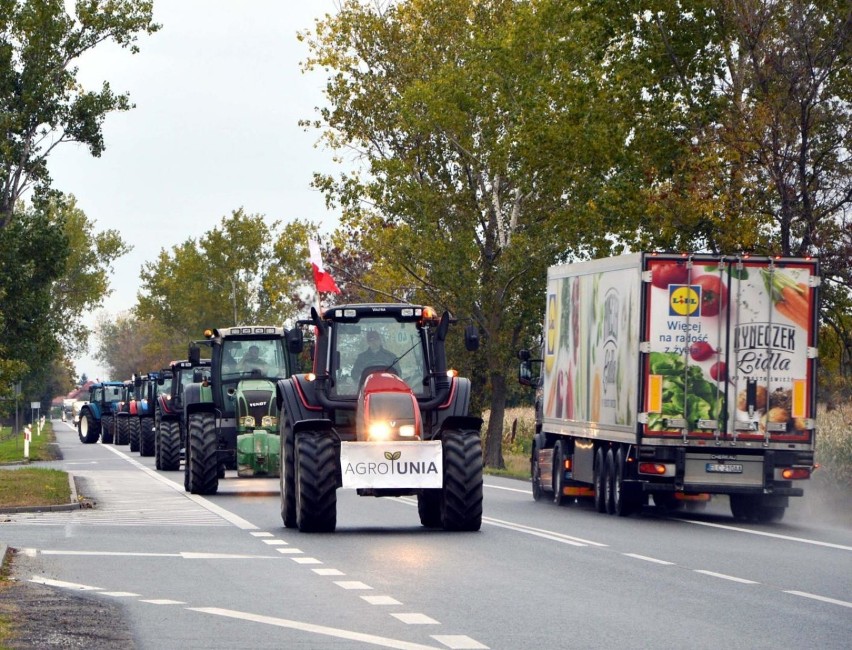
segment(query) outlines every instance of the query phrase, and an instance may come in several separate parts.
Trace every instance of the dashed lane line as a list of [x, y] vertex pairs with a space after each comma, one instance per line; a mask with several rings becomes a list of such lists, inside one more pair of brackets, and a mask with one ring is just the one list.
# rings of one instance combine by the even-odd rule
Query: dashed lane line
[[790, 590], [783, 593], [785, 593], [806, 598], [850, 608], [852, 608], [852, 602], [845, 601], [799, 591]]
[[623, 555], [637, 559], [654, 563], [662, 565], [674, 565], [675, 563], [668, 561], [663, 560], [642, 555], [631, 553], [623, 553]]
[[738, 577], [715, 572], [707, 570], [695, 569], [694, 568], [694, 572], [701, 574], [706, 575], [739, 583], [744, 584], [761, 584], [758, 582]]

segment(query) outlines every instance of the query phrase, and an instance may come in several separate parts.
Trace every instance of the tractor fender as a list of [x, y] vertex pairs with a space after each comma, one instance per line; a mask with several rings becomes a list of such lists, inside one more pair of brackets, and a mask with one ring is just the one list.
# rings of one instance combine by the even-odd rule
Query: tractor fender
[[292, 428], [295, 435], [308, 431], [318, 433], [329, 431], [334, 431], [333, 422], [328, 419], [309, 419], [296, 422]]
[[286, 417], [291, 422], [297, 422], [311, 419], [317, 412], [322, 410], [315, 400], [315, 390], [312, 382], [308, 382], [303, 375], [297, 375], [290, 378], [279, 380], [276, 385], [276, 399], [280, 417]]
[[449, 430], [472, 434], [479, 435], [483, 422], [482, 418], [466, 415], [454, 415], [446, 418], [442, 421], [439, 436], [445, 431]]
[[211, 388], [200, 383], [196, 384], [189, 384], [184, 390], [183, 401], [186, 415], [202, 412], [213, 412], [215, 408], [212, 397], [212, 392]]

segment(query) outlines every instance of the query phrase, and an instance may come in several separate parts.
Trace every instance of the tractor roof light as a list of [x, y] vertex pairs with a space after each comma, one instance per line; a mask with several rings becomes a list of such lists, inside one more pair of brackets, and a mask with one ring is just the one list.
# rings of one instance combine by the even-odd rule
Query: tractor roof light
[[208, 339], [213, 338], [214, 334], [213, 330], [208, 328], [204, 330], [204, 337]]
[[422, 309], [422, 313], [420, 319], [420, 326], [434, 326], [438, 324], [439, 320], [436, 310], [433, 308], [425, 305]]

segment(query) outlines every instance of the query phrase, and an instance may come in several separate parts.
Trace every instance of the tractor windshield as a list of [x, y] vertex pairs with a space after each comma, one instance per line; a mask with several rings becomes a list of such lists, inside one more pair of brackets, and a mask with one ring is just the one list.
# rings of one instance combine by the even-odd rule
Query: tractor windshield
[[366, 375], [377, 370], [392, 372], [402, 378], [417, 396], [424, 396], [428, 389], [428, 376], [424, 365], [420, 333], [415, 322], [398, 322], [384, 318], [365, 318], [356, 323], [337, 323], [335, 327], [331, 368], [334, 381], [332, 395], [339, 397], [355, 397]]
[[288, 375], [285, 355], [281, 339], [255, 340], [226, 339], [222, 344], [221, 367], [223, 380], [234, 380], [244, 378], [286, 378]]

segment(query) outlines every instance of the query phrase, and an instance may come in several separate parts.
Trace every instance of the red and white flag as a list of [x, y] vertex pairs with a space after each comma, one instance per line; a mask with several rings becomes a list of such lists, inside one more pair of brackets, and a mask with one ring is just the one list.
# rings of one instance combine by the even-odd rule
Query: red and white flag
[[325, 271], [323, 266], [318, 242], [309, 239], [310, 262], [312, 266], [315, 283], [318, 292], [326, 292], [341, 293], [341, 292], [331, 275]]

